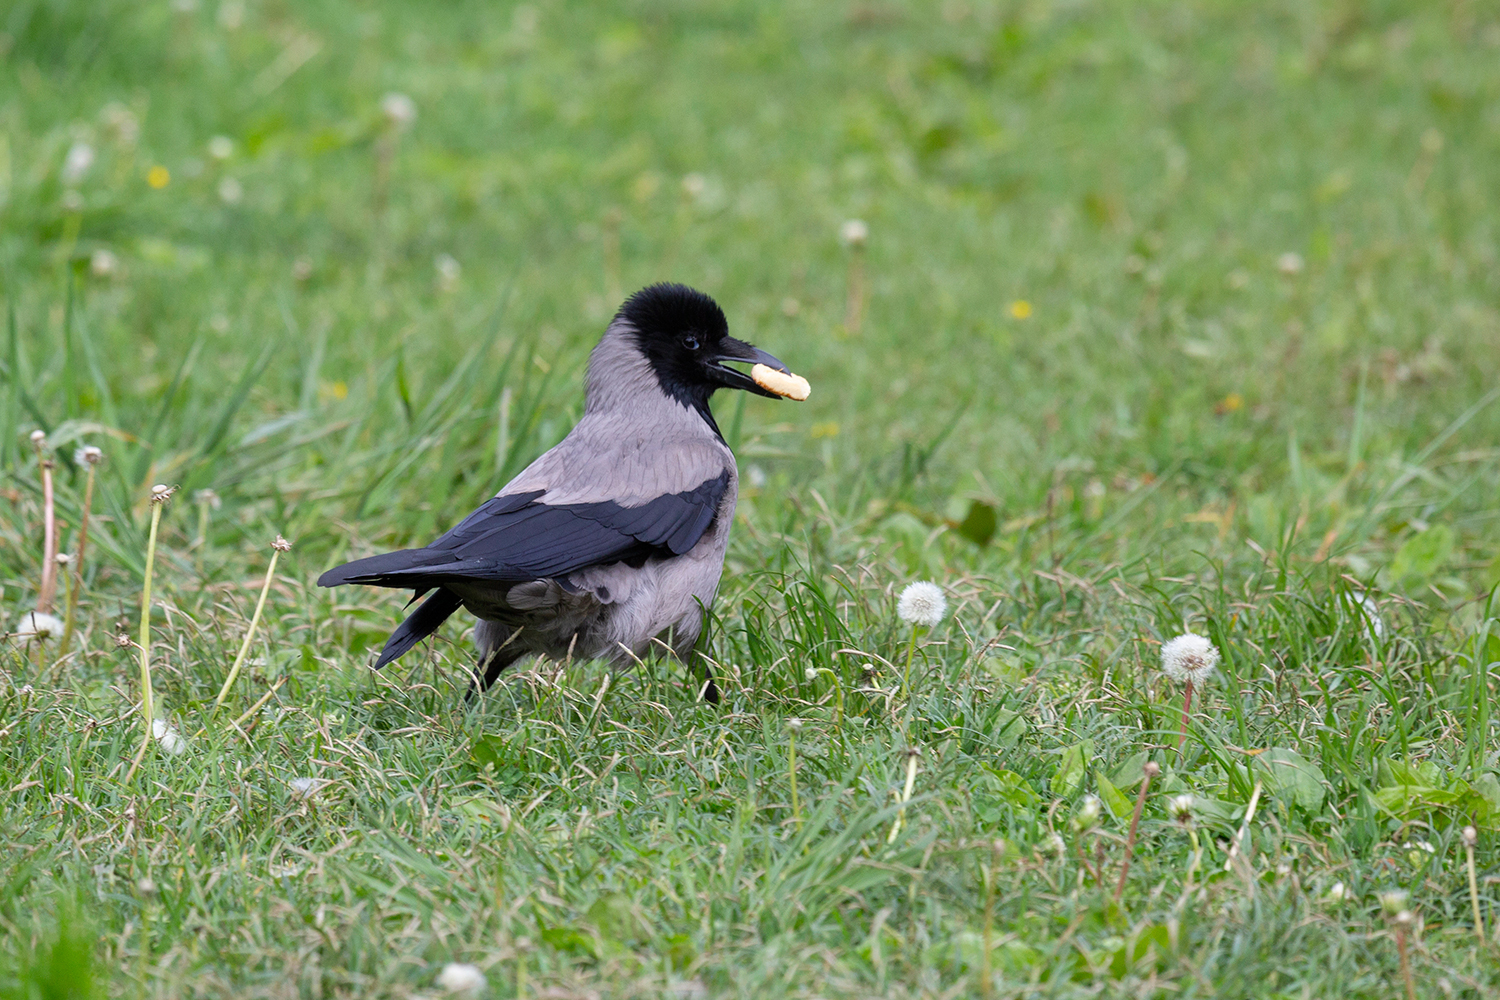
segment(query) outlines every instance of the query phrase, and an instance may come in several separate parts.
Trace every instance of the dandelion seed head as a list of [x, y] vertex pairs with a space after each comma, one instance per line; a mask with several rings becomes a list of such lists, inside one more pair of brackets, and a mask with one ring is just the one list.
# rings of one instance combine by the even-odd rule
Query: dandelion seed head
[[102, 451], [98, 446], [87, 445], [74, 450], [74, 463], [81, 465], [96, 465], [103, 459]]
[[54, 615], [38, 611], [31, 611], [21, 617], [16, 630], [18, 636], [27, 639], [45, 640], [61, 636], [64, 630], [63, 622]]
[[919, 581], [908, 585], [902, 592], [898, 600], [897, 611], [898, 617], [905, 623], [933, 628], [942, 622], [946, 614], [946, 599], [942, 591], [936, 584], [926, 581]]
[[69, 186], [77, 185], [84, 177], [95, 161], [95, 152], [92, 146], [86, 142], [78, 141], [72, 144], [66, 154], [60, 174], [62, 182]]
[[121, 144], [129, 146], [134, 144], [139, 134], [139, 123], [132, 111], [122, 103], [110, 101], [101, 111], [100, 117], [106, 127]]
[[437, 978], [438, 985], [454, 994], [476, 995], [487, 987], [487, 980], [483, 973], [477, 966], [466, 963], [447, 963]]
[[1099, 823], [1102, 817], [1102, 801], [1097, 795], [1089, 794], [1084, 797], [1075, 813], [1074, 820], [1077, 827], [1081, 830], [1091, 829]]
[[54, 558], [56, 562], [60, 565], [66, 566], [70, 563], [72, 558], [70, 554], [66, 553], [57, 553]]
[[272, 544], [273, 549], [278, 552], [286, 552], [290, 551], [292, 547], [291, 543], [282, 536], [278, 534]]
[[1281, 274], [1290, 277], [1295, 276], [1303, 271], [1305, 264], [1301, 255], [1294, 252], [1287, 252], [1278, 256], [1277, 267]]
[[321, 786], [319, 780], [311, 777], [298, 777], [290, 779], [287, 783], [295, 798], [309, 798]]
[[219, 135], [211, 138], [207, 145], [209, 155], [216, 160], [227, 160], [233, 155], [234, 145], [233, 140], [226, 136]]
[[792, 717], [787, 720], [786, 724], [788, 729], [794, 733], [800, 732], [804, 725], [803, 720], [797, 717]]
[[205, 506], [213, 510], [219, 509], [222, 503], [220, 496], [213, 489], [200, 489], [194, 492], [194, 502], [201, 506]]
[[137, 891], [142, 897], [151, 898], [157, 895], [158, 889], [157, 884], [148, 876], [139, 879], [136, 884]]
[[1194, 797], [1191, 793], [1183, 793], [1170, 798], [1168, 802], [1168, 811], [1174, 821], [1180, 825], [1187, 826], [1193, 822], [1195, 802]]
[[33, 445], [40, 446], [46, 439], [46, 432], [40, 429], [37, 429], [30, 432], [29, 439]]
[[804, 674], [805, 680], [810, 683], [816, 681], [818, 676], [818, 670], [812, 666], [805, 669]]
[[1367, 633], [1371, 639], [1377, 641], [1383, 638], [1386, 632], [1386, 627], [1376, 602], [1369, 594], [1361, 591], [1354, 591], [1352, 596], [1367, 620]]
[[840, 228], [840, 238], [842, 242], [853, 248], [860, 248], [867, 242], [869, 231], [867, 224], [861, 219], [851, 219], [844, 222]]
[[1472, 826], [1467, 826], [1463, 828], [1461, 836], [1464, 845], [1471, 848], [1477, 845], [1477, 840], [1478, 836], [1476, 828]]
[[1161, 771], [1160, 765], [1153, 761], [1148, 761], [1143, 767], [1143, 773], [1145, 777], [1153, 779], [1159, 775]]
[[177, 487], [163, 484], [156, 484], [151, 487], [150, 503], [155, 504], [163, 504], [167, 502], [176, 491]]
[[414, 122], [417, 116], [417, 108], [415, 103], [408, 95], [398, 92], [390, 92], [383, 96], [380, 103], [382, 112], [389, 123], [399, 130], [404, 130]]
[[152, 734], [166, 753], [172, 756], [180, 756], [187, 748], [187, 741], [174, 727], [164, 720], [155, 718], [152, 723]]
[[1335, 883], [1328, 891], [1324, 897], [1331, 903], [1341, 903], [1347, 898], [1347, 891], [1344, 883], [1340, 881]]
[[1389, 916], [1393, 916], [1405, 910], [1409, 895], [1405, 890], [1391, 890], [1380, 894], [1378, 898], [1382, 911]]
[[1392, 919], [1395, 924], [1404, 929], [1409, 929], [1414, 925], [1415, 921], [1414, 915], [1411, 910], [1404, 909], [1397, 912]]
[[119, 271], [119, 259], [114, 253], [107, 249], [100, 248], [93, 251], [90, 257], [90, 272], [97, 277], [111, 277]]
[[1161, 652], [1163, 670], [1170, 679], [1178, 683], [1191, 683], [1199, 686], [1206, 681], [1212, 673], [1219, 660], [1219, 652], [1207, 638], [1189, 632], [1178, 636], [1163, 645]]
[[243, 196], [243, 188], [240, 182], [232, 177], [225, 177], [218, 184], [217, 191], [220, 198], [224, 203], [232, 205], [240, 202]]

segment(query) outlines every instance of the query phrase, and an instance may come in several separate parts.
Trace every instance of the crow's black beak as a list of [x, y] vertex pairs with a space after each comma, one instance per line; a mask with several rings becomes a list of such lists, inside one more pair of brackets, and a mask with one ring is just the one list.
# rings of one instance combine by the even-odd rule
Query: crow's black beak
[[726, 366], [723, 362], [738, 362], [763, 365], [780, 372], [791, 374], [785, 364], [771, 354], [752, 345], [727, 336], [721, 343], [719, 353], [708, 360], [707, 366], [712, 377], [725, 387], [745, 390], [773, 399], [782, 398], [780, 394], [766, 389], [759, 385], [745, 372]]

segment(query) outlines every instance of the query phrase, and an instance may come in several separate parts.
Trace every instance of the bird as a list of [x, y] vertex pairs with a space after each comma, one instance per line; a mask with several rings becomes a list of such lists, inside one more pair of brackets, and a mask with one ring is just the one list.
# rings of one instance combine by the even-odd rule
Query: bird
[[[806, 399], [809, 385], [768, 352], [730, 336], [724, 312], [710, 296], [682, 284], [658, 282], [626, 298], [587, 360], [584, 413], [569, 433], [453, 528], [423, 548], [397, 550], [344, 563], [321, 574], [318, 586], [363, 585], [411, 590], [420, 604], [390, 635], [372, 668], [380, 669], [432, 634], [461, 607], [478, 619], [474, 632], [477, 654], [469, 694], [488, 690], [508, 667], [524, 657], [602, 659], [614, 670], [627, 669], [659, 643], [685, 664], [690, 664], [720, 582], [738, 491], [737, 462], [708, 405], [718, 388], [739, 389], [770, 398]], [[699, 697], [716, 704], [720, 695], [706, 662]], [[734, 363], [752, 365], [748, 374]]]

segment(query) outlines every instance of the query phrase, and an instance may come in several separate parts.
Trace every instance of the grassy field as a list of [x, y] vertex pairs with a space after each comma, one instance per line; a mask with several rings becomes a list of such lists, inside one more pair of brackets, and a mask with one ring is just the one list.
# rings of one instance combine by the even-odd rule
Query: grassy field
[[[478, 965], [493, 997], [1493, 997], [1500, 992], [1500, 785], [1494, 704], [1500, 638], [1500, 13], [1492, 3], [967, 2], [288, 3], [284, 0], [14, 0], [0, 14], [0, 587], [0, 628], [13, 631], [39, 598], [44, 508], [34, 429], [55, 461], [62, 551], [75, 552], [86, 475], [75, 448], [102, 448], [72, 650], [7, 636], [0, 652], [0, 997], [433, 997], [446, 962]], [[378, 676], [365, 667], [400, 614], [400, 594], [314, 588], [317, 573], [345, 558], [432, 539], [565, 433], [580, 411], [582, 362], [624, 293], [663, 278], [700, 286], [723, 304], [734, 333], [775, 352], [813, 382], [807, 404], [716, 399], [745, 483], [710, 643], [726, 701], [701, 705], [680, 665], [655, 661], [610, 682], [597, 663], [536, 664], [466, 704], [467, 621]], [[132, 774], [141, 732], [136, 648], [153, 482], [180, 486], [161, 518], [151, 613], [157, 711], [185, 742], [156, 742]], [[1179, 740], [1184, 691], [1161, 674], [1160, 644], [1189, 628], [1223, 653]], [[911, 647], [895, 595], [919, 578], [945, 589], [950, 615]], [[212, 706], [246, 634], [277, 533], [291, 540], [225, 712]], [[1478, 936], [1462, 829], [1474, 825]], [[863, 246], [839, 238], [849, 219], [868, 223]], [[1154, 761], [1137, 831], [1130, 817]]]

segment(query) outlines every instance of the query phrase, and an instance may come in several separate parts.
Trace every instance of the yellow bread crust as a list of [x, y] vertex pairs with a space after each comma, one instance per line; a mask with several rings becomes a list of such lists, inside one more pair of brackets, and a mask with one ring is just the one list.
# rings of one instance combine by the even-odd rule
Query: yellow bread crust
[[806, 379], [797, 375], [779, 371], [763, 364], [757, 364], [752, 367], [750, 374], [757, 385], [780, 396], [798, 401], [805, 401], [810, 393], [810, 385]]

